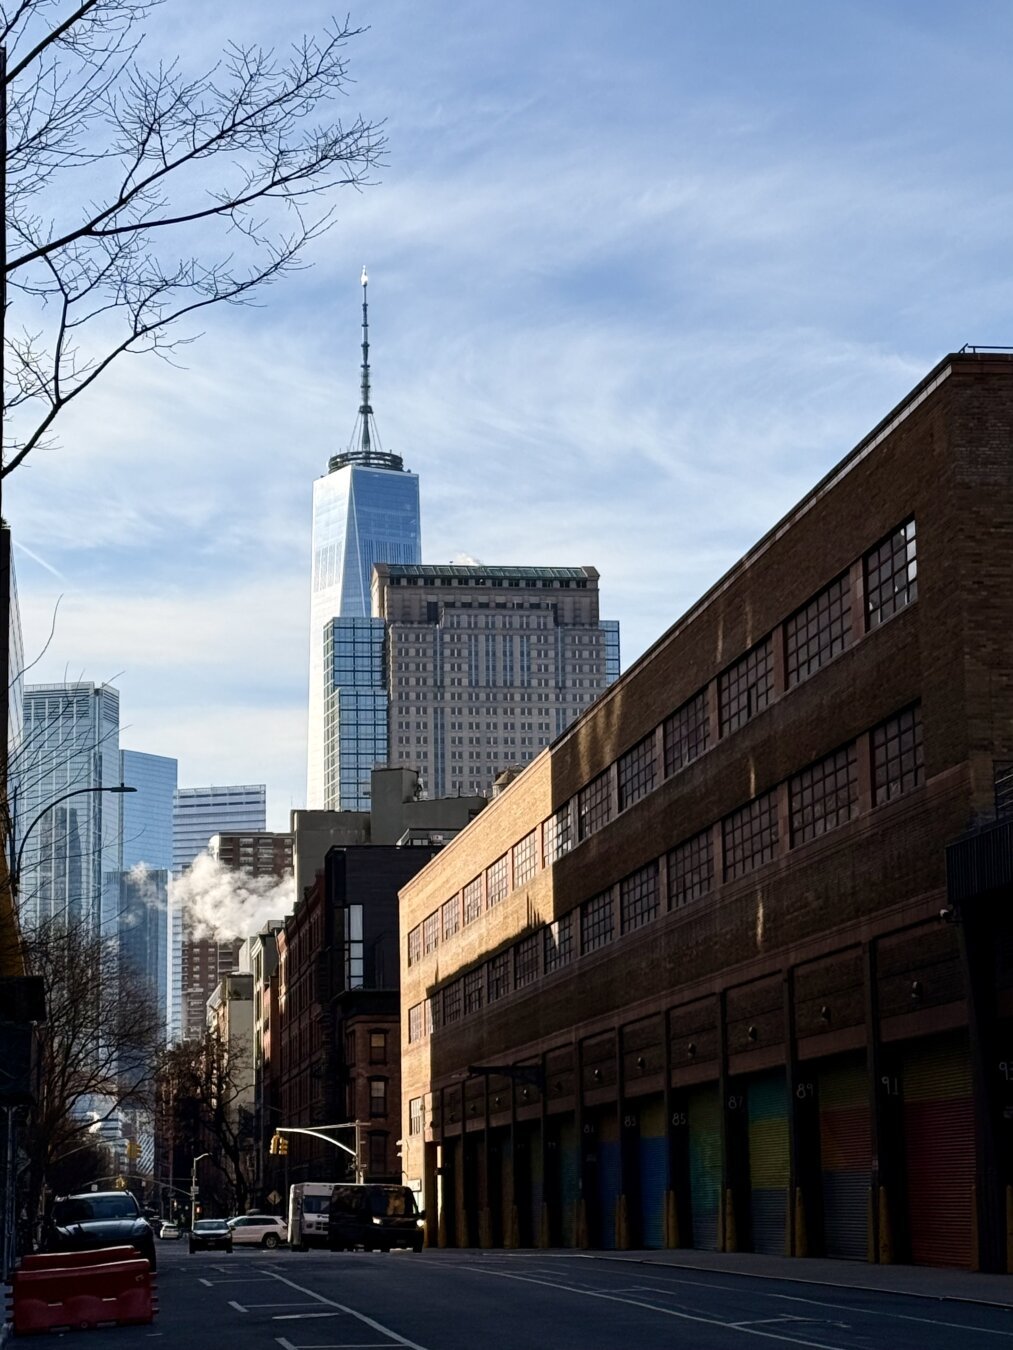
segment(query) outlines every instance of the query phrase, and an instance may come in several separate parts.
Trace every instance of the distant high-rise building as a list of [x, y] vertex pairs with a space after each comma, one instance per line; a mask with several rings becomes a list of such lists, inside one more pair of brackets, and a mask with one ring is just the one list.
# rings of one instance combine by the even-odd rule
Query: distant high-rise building
[[4, 736], [7, 756], [6, 767], [6, 786], [10, 801], [15, 799], [19, 770], [20, 750], [23, 732], [24, 654], [21, 622], [13, 554], [12, 535], [7, 523], [0, 525], [0, 595], [5, 597], [6, 627], [0, 629], [0, 666], [7, 675], [0, 693], [0, 736]]
[[333, 782], [329, 787], [325, 777], [325, 746], [328, 724], [340, 719], [346, 739], [357, 740], [363, 727], [372, 735], [376, 726], [375, 700], [334, 682], [329, 655], [329, 627], [332, 619], [370, 619], [372, 568], [377, 562], [408, 564], [422, 561], [418, 477], [404, 469], [402, 457], [381, 449], [370, 400], [367, 279], [363, 268], [361, 400], [349, 447], [330, 459], [328, 473], [315, 481], [313, 489], [311, 630], [310, 638], [307, 808], [338, 808]]
[[27, 685], [24, 692], [24, 722], [17, 801], [15, 805], [16, 839], [25, 842], [18, 897], [21, 916], [27, 924], [52, 919], [83, 925], [90, 933], [115, 937], [119, 901], [119, 805], [116, 797], [101, 789], [115, 788], [120, 783], [119, 694], [114, 687], [81, 682]]

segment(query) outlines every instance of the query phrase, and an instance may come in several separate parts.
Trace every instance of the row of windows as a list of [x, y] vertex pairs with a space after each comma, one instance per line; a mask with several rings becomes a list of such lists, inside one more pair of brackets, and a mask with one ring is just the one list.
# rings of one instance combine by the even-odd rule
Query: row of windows
[[[409, 1041], [413, 1043], [434, 1029], [449, 1025], [568, 965], [578, 954], [587, 955], [652, 922], [662, 911], [662, 859], [655, 859], [620, 881], [457, 978], [409, 1011]], [[854, 741], [794, 775], [787, 782], [790, 847], [798, 846], [850, 820], [858, 806], [858, 746]], [[872, 805], [880, 805], [922, 783], [924, 774], [920, 709], [914, 705], [873, 729], [869, 735]], [[730, 882], [773, 859], [779, 849], [777, 787], [743, 805], [720, 822], [721, 875]], [[715, 830], [708, 827], [664, 855], [666, 910], [677, 910], [712, 892], [716, 876]]]

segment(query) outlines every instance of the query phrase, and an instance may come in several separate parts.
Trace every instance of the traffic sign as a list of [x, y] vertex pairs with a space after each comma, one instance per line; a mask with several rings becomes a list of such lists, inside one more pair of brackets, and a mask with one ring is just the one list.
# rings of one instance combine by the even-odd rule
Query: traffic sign
[[276, 1190], [272, 1190], [266, 1197], [269, 1203], [276, 1206], [280, 1201], [282, 1197]]
[[115, 1177], [114, 1185], [117, 1190], [125, 1190], [127, 1185], [126, 1179], [121, 1174]]

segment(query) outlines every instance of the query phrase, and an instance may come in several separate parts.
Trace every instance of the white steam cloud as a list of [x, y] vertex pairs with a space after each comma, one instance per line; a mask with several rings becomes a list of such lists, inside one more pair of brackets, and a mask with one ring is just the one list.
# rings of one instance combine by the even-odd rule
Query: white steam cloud
[[259, 931], [269, 920], [285, 918], [294, 908], [294, 879], [291, 873], [282, 878], [258, 877], [226, 867], [206, 852], [199, 856], [183, 876], [171, 881], [172, 908], [182, 909], [196, 938], [223, 941], [246, 937]]

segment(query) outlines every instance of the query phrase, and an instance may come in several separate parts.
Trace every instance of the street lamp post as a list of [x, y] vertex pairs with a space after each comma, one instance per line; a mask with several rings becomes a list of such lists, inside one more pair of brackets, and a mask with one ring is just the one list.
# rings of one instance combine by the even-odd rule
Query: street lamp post
[[10, 862], [9, 867], [12, 886], [16, 887], [20, 885], [21, 867], [25, 847], [32, 832], [42, 819], [54, 808], [70, 798], [81, 795], [106, 792], [114, 794], [136, 793], [137, 788], [121, 783], [119, 785], [90, 787], [75, 789], [62, 795], [46, 805], [42, 811], [34, 818], [25, 831], [15, 854], [15, 836], [13, 828], [10, 833]]
[[193, 1159], [191, 1178], [191, 1231], [192, 1231], [196, 1220], [197, 1190], [197, 1164], [204, 1158], [210, 1156], [209, 1152], [204, 1152]]

